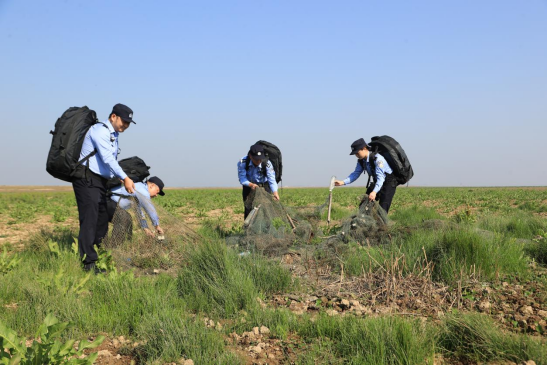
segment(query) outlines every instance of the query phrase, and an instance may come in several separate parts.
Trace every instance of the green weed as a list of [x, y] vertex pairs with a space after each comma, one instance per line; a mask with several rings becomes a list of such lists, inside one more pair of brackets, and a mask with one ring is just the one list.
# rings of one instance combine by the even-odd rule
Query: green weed
[[17, 254], [14, 254], [10, 256], [8, 256], [7, 249], [8, 248], [4, 247], [3, 253], [0, 257], [0, 274], [5, 274], [12, 270], [18, 265], [21, 260], [21, 258], [19, 258]]
[[[53, 315], [49, 314], [44, 320], [36, 333], [35, 338], [29, 347], [26, 346], [26, 338], [17, 337], [17, 333], [0, 321], [0, 363], [5, 364], [21, 364], [25, 365], [40, 364], [93, 364], [97, 356], [97, 352], [89, 355], [84, 355], [84, 350], [94, 348], [100, 345], [104, 341], [104, 336], [99, 336], [91, 343], [85, 340], [79, 341], [77, 348], [74, 348], [75, 340], [69, 340], [63, 343], [58, 340], [62, 332], [66, 329], [69, 324], [68, 322], [60, 323]], [[82, 356], [83, 354], [85, 358], [74, 358]]]

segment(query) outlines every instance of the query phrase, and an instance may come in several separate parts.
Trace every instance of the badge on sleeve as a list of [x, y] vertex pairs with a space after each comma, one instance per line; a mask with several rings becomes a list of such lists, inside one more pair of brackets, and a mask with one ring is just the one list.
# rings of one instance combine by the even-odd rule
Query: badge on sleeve
[[376, 161], [376, 163], [379, 168], [383, 168], [383, 161], [379, 159]]

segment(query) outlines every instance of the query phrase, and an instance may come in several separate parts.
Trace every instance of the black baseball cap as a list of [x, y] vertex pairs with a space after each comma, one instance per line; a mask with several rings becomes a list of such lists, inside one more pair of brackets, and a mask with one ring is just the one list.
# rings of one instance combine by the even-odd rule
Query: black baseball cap
[[164, 184], [161, 179], [155, 176], [148, 178], [148, 182], [154, 183], [155, 184], [159, 187], [160, 191], [159, 194], [160, 196], [164, 196], [166, 194], [163, 192]]
[[253, 158], [259, 160], [263, 160], [264, 158], [264, 149], [263, 145], [259, 144], [255, 144], [250, 147], [249, 153], [252, 157]]
[[112, 110], [111, 115], [114, 114], [120, 117], [123, 121], [136, 124], [132, 119], [133, 115], [133, 111], [127, 106], [119, 103], [114, 106]]
[[350, 154], [350, 155], [354, 155], [358, 152], [364, 147], [368, 147], [366, 148], [370, 149], [370, 147], [365, 141], [363, 138], [360, 138], [352, 143], [351, 146], [352, 150]]

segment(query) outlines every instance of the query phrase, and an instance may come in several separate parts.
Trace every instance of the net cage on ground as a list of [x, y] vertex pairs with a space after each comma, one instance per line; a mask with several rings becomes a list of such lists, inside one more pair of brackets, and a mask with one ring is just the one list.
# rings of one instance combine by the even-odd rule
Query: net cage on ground
[[388, 221], [386, 212], [381, 208], [377, 202], [371, 202], [366, 199], [362, 200], [357, 211], [342, 220], [336, 234], [324, 236], [321, 221], [323, 214], [328, 207], [329, 197], [324, 204], [317, 206], [295, 207], [284, 206], [280, 201], [274, 200], [271, 195], [262, 188], [256, 188], [249, 195], [245, 202], [246, 208], [252, 210], [244, 222], [244, 229], [242, 234], [232, 236], [227, 238], [227, 244], [237, 248], [243, 252], [255, 252], [269, 256], [281, 256], [293, 250], [305, 247], [310, 247], [315, 250], [330, 250], [334, 251], [352, 241], [367, 245], [376, 245], [382, 243], [386, 239], [388, 231]]
[[[202, 240], [200, 236], [179, 217], [175, 216], [137, 191], [133, 196], [120, 196], [114, 210], [112, 201], [109, 211], [111, 222], [107, 236], [103, 240], [103, 247], [111, 251], [117, 264], [124, 268], [155, 268], [167, 270], [180, 264], [183, 260], [184, 245], [196, 244]], [[158, 233], [154, 227], [159, 224], [163, 230], [162, 234]]]

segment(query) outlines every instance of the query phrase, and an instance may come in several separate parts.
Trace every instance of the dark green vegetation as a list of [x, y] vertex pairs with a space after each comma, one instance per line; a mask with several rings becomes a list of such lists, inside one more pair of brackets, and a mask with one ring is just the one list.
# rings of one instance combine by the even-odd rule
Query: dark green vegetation
[[[428, 312], [404, 310], [390, 314], [333, 315], [334, 304], [318, 302], [318, 310], [299, 314], [291, 309], [289, 294], [303, 296], [318, 292], [322, 284], [293, 274], [282, 261], [253, 254], [243, 255], [227, 247], [223, 238], [241, 230], [243, 207], [240, 190], [172, 190], [156, 202], [173, 215], [190, 222], [204, 236], [200, 245], [184, 247], [184, 257], [175, 274], [140, 275], [113, 269], [109, 275], [87, 275], [79, 269], [77, 256], [72, 247], [77, 215], [73, 193], [3, 193], [0, 197], [0, 219], [8, 225], [1, 235], [9, 238], [11, 228], [23, 229], [40, 220], [50, 225], [41, 232], [31, 234], [20, 249], [14, 244], [4, 244], [7, 254], [0, 253], [0, 320], [20, 336], [31, 337], [46, 317], [52, 313], [59, 321], [72, 323], [60, 336], [60, 341], [104, 334], [109, 340], [123, 334], [139, 346], [123, 346], [117, 351], [142, 363], [167, 362], [189, 357], [197, 363], [243, 364], [250, 353], [247, 348], [262, 342], [278, 346], [284, 350], [271, 361], [306, 363], [426, 364], [441, 356], [453, 360], [475, 362], [535, 360], [537, 364], [546, 364], [546, 316], [539, 321], [530, 317], [498, 318], [500, 296], [490, 301], [494, 310], [478, 312], [475, 305], [466, 306], [466, 301], [478, 304], [481, 293], [474, 291], [472, 283], [479, 283], [495, 291], [499, 288], [537, 283], [538, 292], [525, 288], [522, 296], [507, 304], [521, 309], [531, 305], [536, 314], [546, 308], [546, 189], [510, 188], [404, 188], [398, 189], [389, 217], [395, 223], [390, 229], [390, 239], [383, 246], [370, 246], [365, 242], [351, 242], [338, 256], [331, 275], [337, 279], [343, 273], [346, 280], [359, 279], [366, 273], [397, 273], [403, 280], [420, 277], [450, 289], [463, 304], [458, 310], [456, 304], [442, 316], [435, 318]], [[355, 210], [361, 198], [362, 188], [335, 189], [331, 228], [324, 227], [324, 232], [337, 233], [341, 220]], [[328, 189], [285, 189], [280, 193], [284, 204], [295, 208], [324, 205]], [[268, 326], [269, 334], [242, 344], [231, 333], [240, 335], [259, 326]], [[113, 266], [106, 251], [102, 259], [112, 270]], [[288, 305], [273, 302], [281, 296]], [[355, 299], [363, 299], [355, 292]]]

